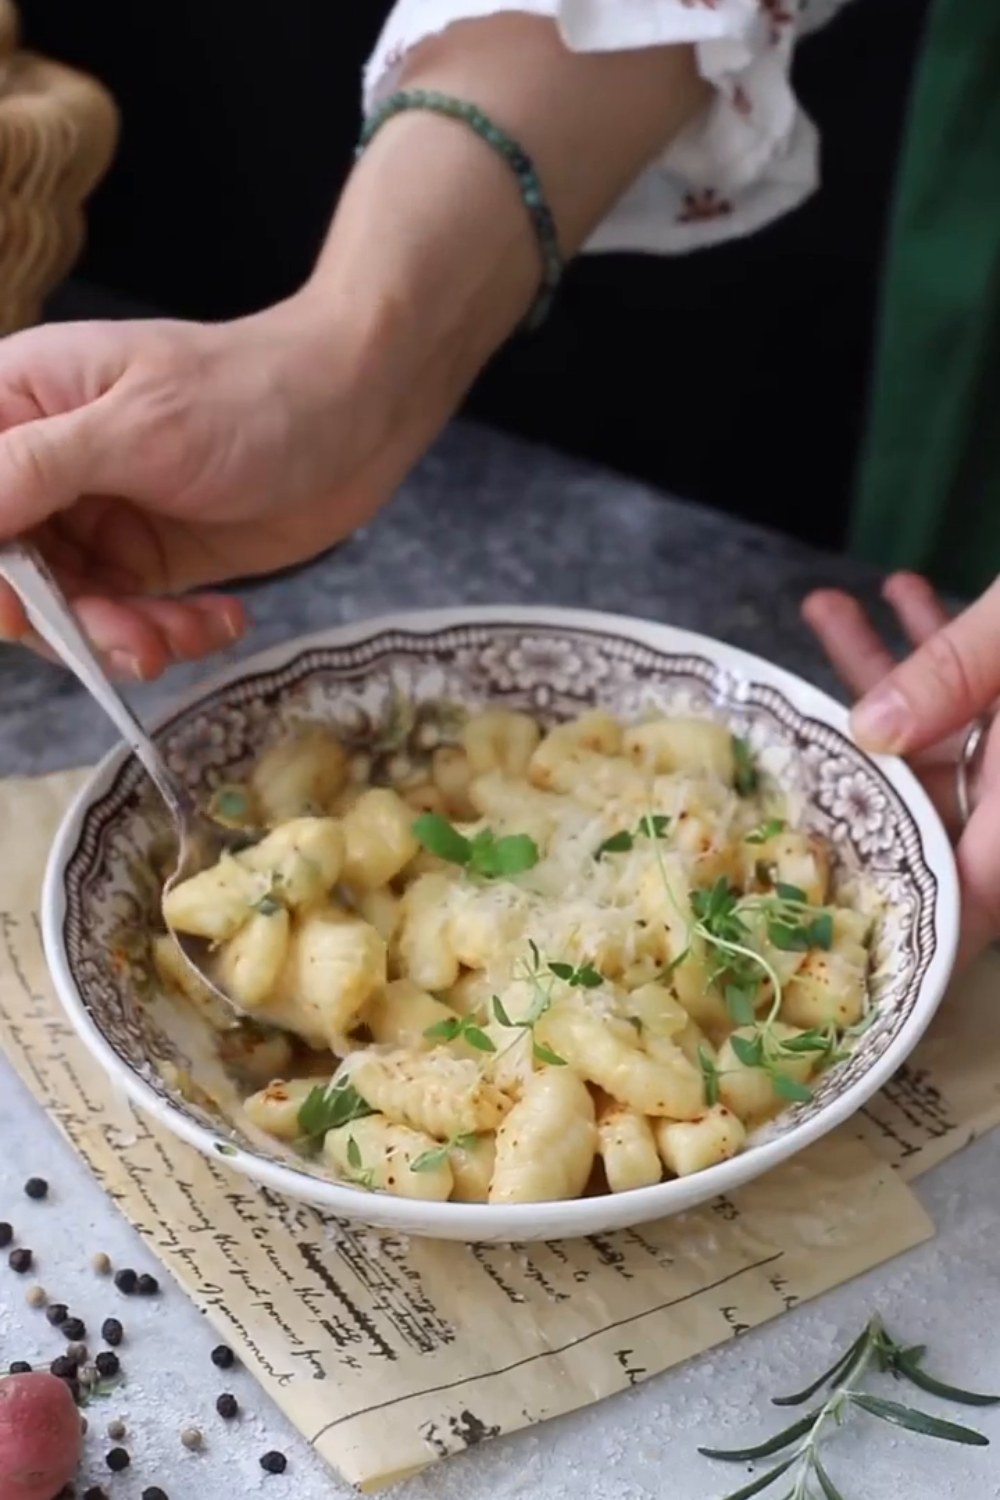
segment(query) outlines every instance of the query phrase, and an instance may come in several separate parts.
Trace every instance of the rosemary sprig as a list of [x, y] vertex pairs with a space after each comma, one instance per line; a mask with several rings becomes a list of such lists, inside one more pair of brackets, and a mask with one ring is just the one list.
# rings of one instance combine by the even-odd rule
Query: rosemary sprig
[[987, 1446], [990, 1439], [976, 1430], [862, 1390], [858, 1384], [871, 1367], [953, 1402], [974, 1406], [1000, 1405], [1000, 1397], [954, 1387], [926, 1373], [920, 1366], [924, 1348], [901, 1346], [889, 1333], [877, 1315], [833, 1365], [801, 1391], [772, 1399], [775, 1406], [801, 1406], [825, 1386], [829, 1393], [823, 1402], [786, 1428], [756, 1445], [737, 1449], [699, 1448], [701, 1455], [724, 1462], [753, 1462], [794, 1450], [778, 1464], [728, 1496], [725, 1500], [748, 1500], [770, 1488], [782, 1476], [789, 1475], [794, 1485], [784, 1500], [844, 1500], [821, 1459], [819, 1446], [830, 1427], [841, 1424], [853, 1409], [913, 1433], [968, 1446]]

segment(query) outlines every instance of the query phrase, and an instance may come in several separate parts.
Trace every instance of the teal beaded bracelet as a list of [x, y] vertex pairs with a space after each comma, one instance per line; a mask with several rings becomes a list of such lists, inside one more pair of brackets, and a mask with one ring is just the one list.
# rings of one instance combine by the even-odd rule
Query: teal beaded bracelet
[[526, 321], [528, 329], [536, 328], [547, 315], [563, 273], [565, 263], [560, 249], [557, 230], [539, 178], [531, 159], [521, 146], [475, 105], [463, 100], [432, 91], [413, 89], [398, 91], [387, 97], [364, 122], [355, 156], [360, 157], [377, 132], [386, 121], [407, 110], [426, 110], [460, 121], [468, 126], [510, 166], [517, 180], [521, 198], [530, 218], [538, 243], [542, 261], [542, 278], [540, 287]]

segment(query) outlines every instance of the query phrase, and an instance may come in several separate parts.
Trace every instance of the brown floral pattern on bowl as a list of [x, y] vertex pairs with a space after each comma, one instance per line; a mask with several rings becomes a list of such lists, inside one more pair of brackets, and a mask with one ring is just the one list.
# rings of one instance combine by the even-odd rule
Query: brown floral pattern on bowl
[[[827, 724], [804, 716], [776, 687], [736, 678], [705, 657], [669, 654], [612, 632], [492, 623], [422, 633], [388, 630], [353, 645], [307, 647], [279, 668], [242, 676], [174, 716], [157, 735], [173, 769], [207, 800], [216, 787], [239, 779], [263, 749], [298, 723], [322, 721], [334, 727], [376, 780], [397, 783], [426, 764], [435, 746], [456, 741], [466, 714], [488, 702], [503, 702], [551, 723], [599, 703], [626, 721], [656, 712], [717, 717], [748, 741], [761, 770], [801, 804], [805, 821], [833, 841], [841, 884], [862, 873], [884, 903], [872, 950], [872, 988], [878, 1011], [850, 1057], [821, 1078], [811, 1101], [794, 1106], [768, 1127], [768, 1137], [782, 1136], [818, 1112], [877, 1061], [906, 1022], [933, 954], [936, 882], [924, 856], [917, 824], [896, 791], [867, 757]], [[157, 923], [165, 831], [162, 810], [136, 761], [128, 760], [86, 814], [77, 846], [65, 866], [64, 946], [80, 993], [93, 1021], [124, 1064], [192, 1121], [215, 1131], [219, 1152], [261, 1151], [204, 1106], [172, 1094], [161, 1073], [164, 1063], [188, 1072], [193, 1064], [166, 1008], [148, 1003], [156, 985], [149, 960], [147, 934]], [[288, 1156], [276, 1146], [274, 1158], [288, 1164]]]

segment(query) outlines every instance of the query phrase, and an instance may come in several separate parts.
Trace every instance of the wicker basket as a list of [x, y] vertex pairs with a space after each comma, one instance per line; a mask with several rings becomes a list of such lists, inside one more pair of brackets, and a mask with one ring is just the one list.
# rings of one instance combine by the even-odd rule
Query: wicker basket
[[17, 49], [17, 12], [11, 0], [0, 0], [0, 335], [12, 332], [37, 321], [44, 300], [65, 276], [79, 254], [84, 238], [83, 204], [112, 162], [118, 133], [118, 114], [112, 98], [99, 83], [62, 65]]

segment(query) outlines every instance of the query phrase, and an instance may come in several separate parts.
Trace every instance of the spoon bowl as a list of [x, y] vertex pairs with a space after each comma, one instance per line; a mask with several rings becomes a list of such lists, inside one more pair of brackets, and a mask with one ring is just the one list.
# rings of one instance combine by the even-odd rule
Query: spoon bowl
[[[107, 714], [156, 787], [171, 816], [177, 837], [177, 865], [164, 886], [163, 899], [179, 884], [215, 864], [223, 854], [240, 852], [261, 840], [264, 830], [228, 828], [205, 815], [182, 781], [175, 776], [154, 743], [107, 676], [93, 648], [86, 639], [64, 594], [37, 551], [21, 541], [0, 546], [0, 574], [18, 594], [31, 626], [65, 664]], [[164, 918], [168, 932], [201, 985], [237, 1014], [245, 1013], [235, 1000], [218, 986], [205, 966], [205, 941], [177, 932]]]

